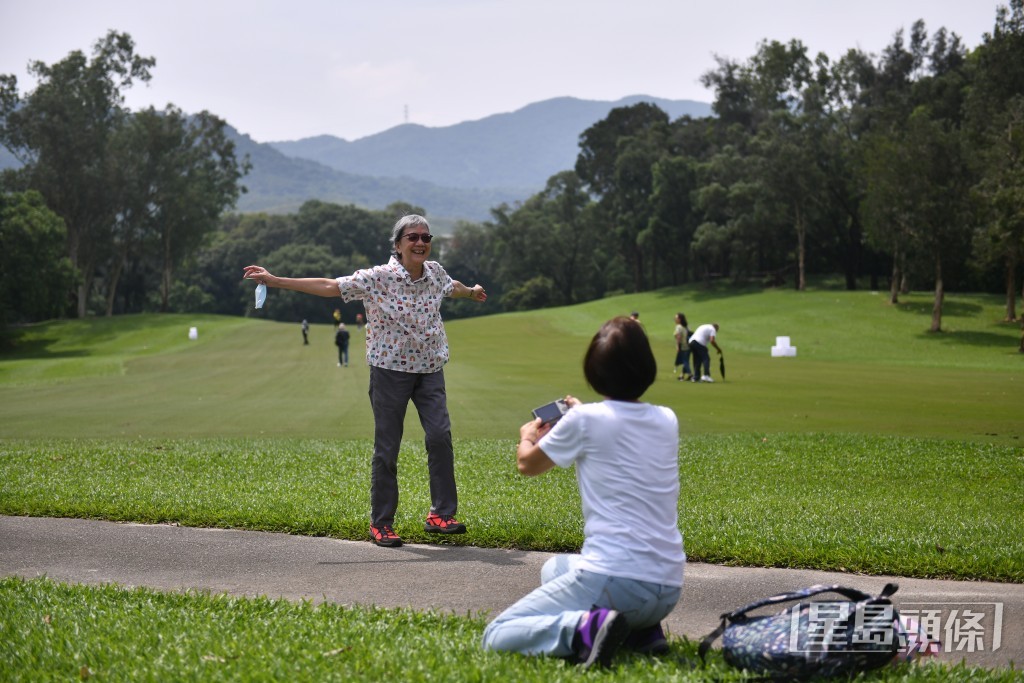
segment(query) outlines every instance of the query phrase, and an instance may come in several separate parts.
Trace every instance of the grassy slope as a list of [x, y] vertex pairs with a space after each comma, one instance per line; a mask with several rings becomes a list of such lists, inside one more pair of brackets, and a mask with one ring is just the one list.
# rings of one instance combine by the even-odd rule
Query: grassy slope
[[[949, 296], [943, 334], [928, 334], [929, 308], [927, 295], [905, 297], [906, 304], [890, 307], [881, 294], [833, 291], [741, 293], [667, 290], [642, 295], [617, 297], [573, 307], [449, 322], [453, 361], [446, 370], [456, 438], [505, 438], [515, 434], [533, 406], [568, 392], [589, 400], [595, 398], [581, 378], [580, 361], [589, 337], [608, 316], [639, 309], [661, 364], [660, 378], [644, 398], [673, 407], [680, 416], [684, 435], [707, 433], [839, 432], [952, 438], [1020, 444], [1023, 430], [1016, 404], [1024, 379], [1024, 357], [1016, 352], [1017, 328], [999, 322], [1001, 310], [997, 296]], [[361, 334], [353, 335], [353, 366], [338, 370], [330, 325], [314, 325], [309, 346], [301, 346], [298, 326], [233, 318], [174, 316], [131, 316], [117, 319], [51, 323], [26, 330], [27, 350], [0, 358], [0, 437], [299, 436], [326, 438], [371, 438]], [[673, 311], [682, 309], [693, 323], [719, 321], [729, 380], [712, 386], [682, 385], [671, 380]], [[776, 335], [788, 335], [798, 350], [798, 358], [769, 358]], [[422, 434], [410, 413], [406, 437]], [[199, 341], [187, 341], [189, 326], [199, 327]]]

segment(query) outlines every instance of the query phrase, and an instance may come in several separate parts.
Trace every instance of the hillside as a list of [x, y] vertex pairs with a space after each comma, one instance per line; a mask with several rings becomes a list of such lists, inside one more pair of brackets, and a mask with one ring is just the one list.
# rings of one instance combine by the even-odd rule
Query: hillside
[[[235, 210], [243, 212], [289, 213], [311, 198], [379, 210], [398, 200], [425, 207], [440, 231], [446, 231], [459, 219], [482, 221], [490, 219], [490, 210], [503, 203], [514, 204], [541, 190], [551, 175], [574, 168], [580, 134], [615, 108], [648, 101], [660, 107], [673, 120], [683, 116], [711, 116], [711, 105], [687, 100], [667, 100], [639, 95], [608, 102], [562, 97], [535, 103], [514, 111], [436, 129], [409, 123], [351, 142], [333, 136], [320, 136], [294, 141], [260, 143], [228, 126], [228, 135], [236, 142], [238, 159], [248, 156], [253, 168], [242, 181], [248, 191], [240, 197]], [[0, 169], [18, 167], [17, 159], [0, 147]]]
[[612, 102], [583, 100], [569, 97], [556, 98], [532, 104], [510, 113], [499, 114], [446, 127], [430, 128], [414, 124], [406, 124], [351, 142], [332, 136], [319, 136], [291, 142], [270, 142], [271, 146], [289, 156], [314, 161], [337, 170], [356, 174], [397, 178], [408, 177], [448, 187], [467, 188], [519, 189], [528, 195], [542, 189], [548, 178], [556, 173], [573, 168], [578, 152], [578, 138], [587, 128], [606, 117], [612, 109], [647, 102], [657, 105], [673, 120], [683, 116], [702, 117], [711, 115], [710, 104], [684, 100], [668, 100], [638, 95]]
[[512, 202], [524, 196], [520, 193], [496, 190], [456, 189], [409, 178], [380, 178], [342, 172], [309, 160], [288, 157], [267, 144], [261, 144], [229, 127], [229, 135], [235, 141], [238, 159], [248, 155], [253, 168], [242, 181], [248, 191], [241, 196], [236, 207], [240, 212], [292, 213], [307, 200], [316, 199], [343, 204], [354, 204], [369, 208], [381, 208], [400, 200], [429, 208], [431, 216], [486, 220], [489, 216], [489, 209], [504, 202]]

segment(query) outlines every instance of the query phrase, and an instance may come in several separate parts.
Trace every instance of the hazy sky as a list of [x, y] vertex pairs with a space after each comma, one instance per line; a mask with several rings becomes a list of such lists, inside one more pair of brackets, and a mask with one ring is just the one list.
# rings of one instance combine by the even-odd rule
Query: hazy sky
[[440, 127], [518, 109], [528, 104], [560, 96], [609, 101], [636, 94], [711, 102], [713, 94], [698, 83], [701, 74], [715, 67], [715, 54], [742, 62], [754, 54], [759, 40], [802, 40], [812, 53], [823, 52], [834, 58], [853, 46], [877, 54], [897, 31], [923, 18], [930, 34], [942, 26], [960, 35], [967, 48], [975, 47], [993, 26], [997, 2], [990, 0], [631, 0], [290, 0], [0, 0], [0, 74], [16, 74], [23, 94], [33, 86], [25, 68], [32, 59], [52, 64], [76, 49], [91, 55], [92, 45], [110, 29], [130, 33], [139, 54], [157, 58], [152, 81], [129, 90], [128, 103], [132, 108], [172, 103], [189, 113], [207, 109], [262, 143], [328, 134], [353, 140], [406, 122]]

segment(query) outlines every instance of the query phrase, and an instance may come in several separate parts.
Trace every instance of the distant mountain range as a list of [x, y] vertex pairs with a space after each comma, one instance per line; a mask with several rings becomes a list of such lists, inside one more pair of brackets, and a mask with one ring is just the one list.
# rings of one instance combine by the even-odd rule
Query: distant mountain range
[[[523, 200], [541, 190], [550, 176], [575, 167], [580, 135], [592, 125], [605, 118], [612, 109], [647, 102], [657, 105], [673, 120], [687, 115], [696, 118], [713, 115], [710, 104], [687, 100], [669, 100], [639, 95], [612, 101], [595, 101], [561, 97], [532, 104], [515, 111], [444, 127], [431, 128], [415, 124], [400, 125], [380, 133], [353, 141], [325, 135], [291, 141], [260, 143], [230, 127], [228, 133], [235, 142], [239, 158], [248, 155], [253, 167], [242, 181], [249, 191], [238, 200], [237, 211], [282, 213], [294, 211], [304, 202], [313, 199], [380, 209], [398, 200], [421, 206], [441, 225], [450, 225], [459, 218], [474, 221], [489, 220], [491, 207]], [[0, 147], [0, 168], [17, 166], [13, 157]]]
[[319, 136], [297, 140], [258, 144], [243, 136], [238, 137], [239, 154], [249, 153], [255, 167], [244, 181], [251, 191], [239, 200], [239, 211], [289, 211], [310, 198], [381, 208], [398, 199], [422, 206], [433, 216], [448, 219], [487, 220], [492, 207], [525, 199], [541, 190], [550, 176], [575, 166], [580, 135], [590, 126], [605, 118], [612, 109], [647, 102], [657, 105], [673, 120], [687, 115], [696, 118], [712, 115], [710, 104], [686, 100], [669, 100], [639, 95], [612, 101], [594, 101], [565, 97], [538, 102], [513, 112], [437, 128], [408, 123], [352, 142], [332, 136]]
[[289, 142], [269, 142], [271, 146], [288, 156], [316, 161], [334, 169], [354, 174], [396, 178], [404, 176], [445, 186], [464, 188], [511, 188], [540, 190], [552, 174], [573, 168], [578, 152], [579, 136], [593, 124], [605, 118], [612, 109], [647, 102], [655, 103], [673, 120], [682, 116], [702, 117], [711, 115], [710, 104], [634, 96], [613, 102], [591, 101], [565, 97], [535, 103], [511, 113], [499, 114], [446, 127], [430, 128], [414, 124], [406, 124], [352, 142], [326, 135]]

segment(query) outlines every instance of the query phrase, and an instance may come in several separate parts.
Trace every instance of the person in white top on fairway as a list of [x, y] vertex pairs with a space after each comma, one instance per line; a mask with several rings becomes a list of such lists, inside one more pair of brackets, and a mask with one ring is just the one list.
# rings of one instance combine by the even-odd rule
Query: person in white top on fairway
[[366, 343], [366, 360], [370, 367], [369, 394], [374, 417], [375, 437], [371, 468], [371, 510], [370, 537], [378, 546], [395, 547], [402, 545], [402, 539], [392, 530], [398, 502], [397, 462], [408, 402], [415, 404], [425, 435], [431, 504], [424, 526], [427, 532], [447, 534], [466, 533], [466, 525], [456, 520], [457, 500], [453, 450], [443, 368], [449, 359], [449, 346], [439, 310], [443, 297], [461, 297], [483, 302], [487, 297], [482, 285], [467, 286], [451, 278], [439, 263], [429, 260], [432, 238], [426, 218], [409, 214], [396, 221], [391, 238], [393, 253], [387, 264], [357, 271], [352, 275], [335, 278], [288, 278], [274, 276], [261, 266], [251, 265], [244, 268], [244, 277], [274, 287], [328, 297], [339, 297], [346, 301], [363, 300], [367, 315], [367, 329], [373, 330]]
[[679, 482], [679, 426], [672, 409], [641, 402], [640, 397], [656, 379], [657, 365], [647, 337], [639, 322], [620, 316], [604, 324], [592, 339], [583, 363], [587, 383], [606, 400], [585, 405], [571, 395], [565, 398], [571, 409], [552, 427], [537, 419], [521, 426], [516, 462], [521, 475], [538, 476], [556, 467], [575, 467], [584, 520], [584, 540], [580, 554], [555, 555], [541, 569], [542, 585], [505, 610], [486, 627], [482, 642], [485, 649], [570, 658], [583, 666], [608, 665], [619, 645], [654, 655], [669, 649], [660, 624], [680, 599], [685, 561], [682, 536], [678, 528]]
[[690, 338], [690, 347], [693, 358], [693, 375], [691, 381], [709, 382], [713, 382], [710, 372], [710, 355], [708, 349], [709, 345], [713, 346], [721, 357], [722, 352], [716, 341], [716, 336], [720, 326], [716, 323], [702, 325], [696, 328]]

